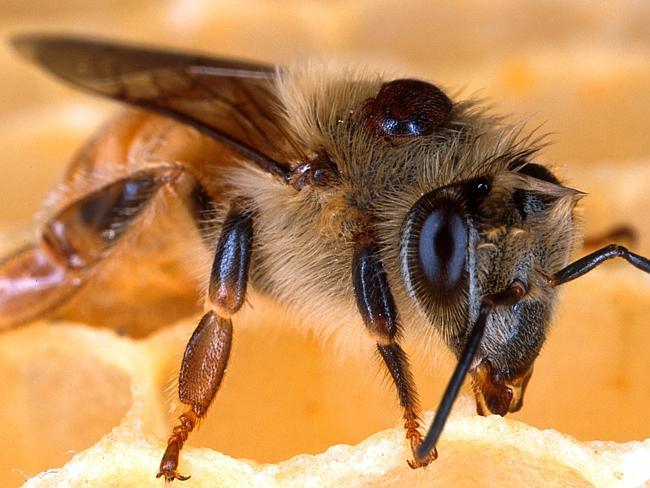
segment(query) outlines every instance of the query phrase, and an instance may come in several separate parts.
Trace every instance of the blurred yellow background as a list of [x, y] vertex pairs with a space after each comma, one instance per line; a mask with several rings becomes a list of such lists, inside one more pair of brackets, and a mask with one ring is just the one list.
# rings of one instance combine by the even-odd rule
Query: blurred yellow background
[[[591, 194], [584, 203], [587, 233], [593, 234], [625, 221], [641, 232], [638, 248], [649, 255], [650, 161], [650, 2], [516, 1], [336, 1], [260, 0], [88, 1], [0, 0], [0, 38], [27, 31], [80, 33], [271, 62], [284, 63], [313, 56], [378, 66], [388, 72], [432, 79], [451, 92], [488, 98], [497, 112], [512, 114], [552, 134], [553, 145], [544, 151], [542, 159], [553, 164], [572, 185]], [[524, 410], [515, 417], [541, 428], [555, 428], [583, 439], [628, 440], [650, 437], [650, 378], [646, 344], [650, 344], [648, 280], [628, 273], [620, 263], [609, 268], [612, 274], [595, 272], [566, 291], [556, 327], [536, 368]], [[376, 362], [335, 358], [333, 349], [288, 331], [274, 337], [265, 331], [261, 336], [243, 332], [239, 347], [258, 358], [254, 344], [262, 336], [270, 347], [289, 347], [295, 362], [283, 362], [264, 384], [251, 383], [255, 364], [246, 366], [245, 353], [233, 362], [219, 410], [190, 443], [213, 446], [229, 454], [269, 461], [307, 450], [313, 452], [335, 442], [356, 442], [379, 428], [390, 426], [400, 418], [390, 392], [378, 388]], [[0, 228], [27, 226], [72, 153], [117, 105], [71, 90], [19, 59], [4, 43], [0, 47], [0, 175]], [[441, 386], [447, 379], [448, 364], [432, 376], [432, 368], [424, 365], [418, 372], [426, 408], [434, 408]], [[283, 378], [296, 373], [292, 389], [310, 391], [310, 378], [318, 377], [322, 391], [290, 400], [278, 391]], [[287, 428], [271, 423], [275, 416], [299, 416], [292, 430], [296, 439], [274, 454], [269, 451]], [[265, 432], [246, 433], [257, 402], [271, 407]], [[320, 443], [299, 436], [324, 417], [329, 423]], [[366, 368], [373, 379], [368, 384], [362, 375], [344, 387], [335, 379]], [[93, 431], [76, 449], [86, 447], [103, 433]], [[269, 353], [260, 367], [274, 369], [275, 354]], [[332, 398], [329, 413], [319, 412], [323, 398]], [[0, 443], [11, 442], [6, 431], [0, 426]], [[52, 464], [32, 464], [30, 475]], [[64, 449], [53, 458], [60, 462], [70, 456]], [[28, 469], [28, 452], [16, 464]], [[337, 394], [342, 389], [355, 398], [348, 401]], [[380, 391], [356, 395], [364, 387]], [[279, 396], [288, 406], [273, 405]], [[258, 435], [266, 436], [260, 448]], [[179, 338], [178, 354], [185, 339]], [[27, 404], [42, 401], [32, 397]], [[321, 377], [323, 368], [331, 375]]]

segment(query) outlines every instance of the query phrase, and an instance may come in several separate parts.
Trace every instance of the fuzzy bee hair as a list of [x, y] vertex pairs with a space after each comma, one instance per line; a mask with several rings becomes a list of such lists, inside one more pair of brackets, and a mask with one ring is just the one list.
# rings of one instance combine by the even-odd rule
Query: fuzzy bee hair
[[[403, 336], [429, 358], [439, 337], [447, 345], [457, 349], [465, 338], [467, 323], [476, 317], [478, 297], [502, 287], [517, 275], [531, 283], [530, 296], [552, 305], [556, 294], [535, 286], [544, 274], [565, 265], [580, 235], [573, 210], [580, 193], [555, 183], [543, 181], [517, 172], [533, 158], [543, 144], [543, 138], [526, 134], [520, 125], [507, 123], [503, 118], [486, 112], [477, 101], [454, 101], [452, 114], [445, 129], [430, 136], [394, 142], [376, 138], [364, 128], [360, 115], [364, 102], [377, 94], [385, 80], [366, 69], [344, 69], [314, 62], [282, 69], [275, 85], [279, 102], [278, 109], [290, 134], [310, 155], [324, 150], [335, 162], [341, 174], [336, 187], [312, 187], [297, 193], [259, 171], [244, 168], [234, 171], [231, 178], [237, 196], [251, 200], [258, 216], [255, 232], [263, 246], [254, 253], [254, 284], [306, 318], [305, 323], [314, 324], [317, 335], [332, 336], [342, 347], [357, 350], [369, 341], [360, 324], [352, 326], [356, 314], [349, 274], [354, 237], [369, 219], [373, 222], [382, 258], [401, 318]], [[431, 312], [432, 304], [418, 302], [415, 289], [424, 285], [406, 280], [402, 234], [407, 214], [419, 198], [435, 189], [479, 177], [493, 178], [492, 197], [483, 204], [496, 214], [471, 233], [476, 252], [472, 257], [476, 269], [462, 306]], [[486, 355], [501, 351], [516, 324], [510, 314], [494, 315], [483, 347]], [[544, 195], [545, 207], [525, 218], [512, 219], [507, 210], [512, 210], [511, 196], [516, 192]], [[542, 341], [546, 330], [534, 330], [535, 342]], [[542, 314], [546, 324], [550, 319], [551, 305]], [[523, 252], [527, 258], [525, 269], [517, 261]]]

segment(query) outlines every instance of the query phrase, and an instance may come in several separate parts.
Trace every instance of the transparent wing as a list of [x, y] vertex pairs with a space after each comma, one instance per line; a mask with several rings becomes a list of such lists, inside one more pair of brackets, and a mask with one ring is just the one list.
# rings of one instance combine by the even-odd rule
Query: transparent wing
[[74, 37], [31, 34], [15, 37], [11, 43], [21, 54], [65, 81], [94, 93], [167, 115], [192, 126], [223, 143], [269, 172], [284, 179], [288, 177], [290, 160], [304, 157], [288, 133], [279, 111], [279, 103], [273, 85], [275, 70], [269, 65], [196, 55]]

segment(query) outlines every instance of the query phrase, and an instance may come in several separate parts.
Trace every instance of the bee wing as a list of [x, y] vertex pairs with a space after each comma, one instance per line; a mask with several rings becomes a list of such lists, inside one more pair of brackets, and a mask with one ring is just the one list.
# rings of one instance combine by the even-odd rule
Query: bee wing
[[288, 178], [288, 161], [304, 156], [287, 133], [279, 111], [280, 104], [274, 89], [275, 69], [269, 65], [196, 55], [72, 37], [43, 35], [22, 35], [12, 39], [12, 44], [21, 54], [65, 81], [94, 93], [167, 115], [190, 125], [221, 142], [267, 171], [284, 179]]

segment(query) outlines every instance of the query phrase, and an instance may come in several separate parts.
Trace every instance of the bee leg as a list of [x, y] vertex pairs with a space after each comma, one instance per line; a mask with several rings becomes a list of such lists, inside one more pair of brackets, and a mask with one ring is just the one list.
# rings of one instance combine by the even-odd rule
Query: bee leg
[[174, 479], [185, 480], [190, 477], [177, 473], [180, 451], [191, 432], [205, 415], [218, 390], [226, 369], [232, 340], [232, 323], [230, 319], [241, 307], [245, 298], [252, 243], [252, 219], [250, 213], [241, 209], [237, 203], [233, 203], [225, 220], [216, 249], [207, 296], [207, 305], [210, 310], [203, 316], [186, 347], [179, 374], [179, 400], [188, 408], [181, 415], [168, 440], [167, 447], [162, 457], [157, 477], [164, 477], [167, 482]]
[[0, 262], [0, 329], [27, 322], [51, 312], [68, 299], [82, 286], [97, 263], [103, 259], [161, 187], [177, 178], [179, 170], [173, 167], [165, 166], [144, 170], [114, 181], [99, 189], [89, 193], [58, 211], [43, 225], [35, 242], [21, 249]]
[[507, 288], [501, 292], [483, 297], [476, 322], [472, 328], [457, 365], [444, 392], [433, 421], [424, 439], [415, 454], [415, 459], [425, 459], [431, 452], [435, 452], [435, 447], [463, 383], [473, 361], [483, 336], [488, 315], [495, 307], [514, 305], [526, 295], [526, 288], [521, 282], [515, 281]]
[[420, 410], [417, 393], [406, 354], [395, 341], [386, 345], [378, 344], [377, 348], [384, 361], [397, 388], [400, 404], [404, 411], [404, 426], [414, 458], [406, 463], [413, 469], [426, 466], [437, 458], [437, 451], [433, 448], [426, 456], [419, 459], [414, 456], [422, 442], [423, 438], [421, 430]]
[[[414, 454], [422, 442], [422, 434], [420, 430], [420, 411], [417, 392], [406, 354], [397, 342], [399, 330], [397, 312], [376, 244], [369, 236], [364, 235], [357, 239], [353, 260], [353, 284], [357, 305], [366, 326], [371, 334], [377, 341], [377, 348], [386, 365], [396, 387], [400, 404], [403, 409], [404, 425], [411, 449]], [[437, 454], [434, 449], [424, 459], [407, 461], [410, 467], [415, 468], [425, 466], [437, 458]]]
[[548, 278], [549, 285], [553, 286], [557, 286], [573, 280], [585, 274], [607, 260], [619, 257], [623, 258], [631, 264], [641, 270], [650, 273], [650, 261], [649, 259], [634, 253], [622, 246], [614, 244], [610, 244], [568, 265]]

